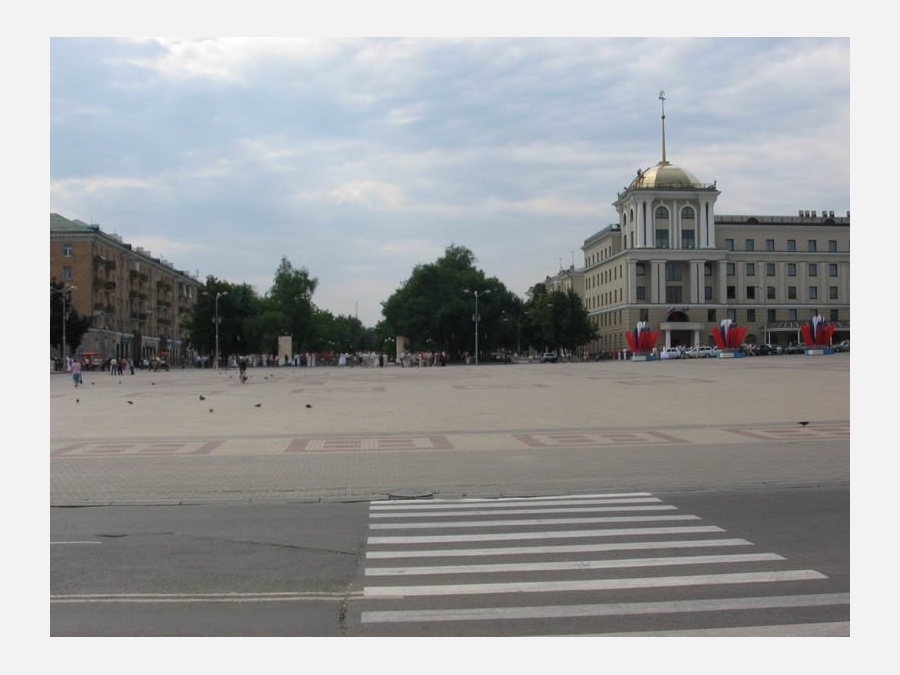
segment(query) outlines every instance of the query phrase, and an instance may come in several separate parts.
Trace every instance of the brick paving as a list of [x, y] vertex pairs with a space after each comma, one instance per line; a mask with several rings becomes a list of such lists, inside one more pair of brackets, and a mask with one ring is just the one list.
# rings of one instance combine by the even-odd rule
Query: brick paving
[[50, 374], [50, 459], [51, 505], [106, 503], [354, 499], [440, 495], [488, 496], [574, 492], [596, 489], [727, 486], [774, 482], [849, 482], [850, 354], [633, 362], [487, 364], [438, 368], [284, 367], [251, 369], [249, 382], [241, 385], [236, 372], [190, 369], [117, 376], [95, 371], [85, 373], [80, 388], [65, 374]]

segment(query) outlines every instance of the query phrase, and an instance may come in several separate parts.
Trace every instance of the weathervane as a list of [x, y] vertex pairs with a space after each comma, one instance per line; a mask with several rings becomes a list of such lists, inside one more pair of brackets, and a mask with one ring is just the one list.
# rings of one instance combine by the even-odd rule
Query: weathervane
[[661, 107], [662, 113], [661, 117], [662, 123], [662, 164], [667, 164], [666, 156], [665, 133], [665, 110], [664, 106], [665, 102], [665, 92], [661, 89], [658, 97], [661, 102]]

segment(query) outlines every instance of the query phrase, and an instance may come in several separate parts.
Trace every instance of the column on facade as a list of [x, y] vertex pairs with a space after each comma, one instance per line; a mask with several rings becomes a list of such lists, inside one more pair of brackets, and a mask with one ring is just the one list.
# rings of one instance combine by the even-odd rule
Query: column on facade
[[656, 304], [665, 302], [665, 260], [650, 260], [650, 302]]
[[720, 304], [728, 304], [727, 291], [727, 260], [720, 260], [718, 263], [718, 272], [717, 276], [718, 280], [718, 286], [715, 301]]
[[628, 259], [626, 265], [626, 304], [634, 304], [636, 301], [636, 267], [637, 261], [632, 259]]
[[691, 284], [689, 304], [699, 305], [705, 303], [704, 292], [704, 284], [705, 280], [704, 271], [704, 260], [690, 260], [690, 272]]
[[636, 238], [636, 247], [644, 247], [647, 245], [645, 233], [645, 224], [643, 204], [640, 200], [636, 200], [633, 202], [633, 206], [635, 213], [635, 222], [634, 222]]

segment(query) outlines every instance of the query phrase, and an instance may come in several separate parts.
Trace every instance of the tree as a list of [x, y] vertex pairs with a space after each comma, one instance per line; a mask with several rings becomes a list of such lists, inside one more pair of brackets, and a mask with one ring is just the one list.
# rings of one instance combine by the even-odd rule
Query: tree
[[283, 256], [275, 275], [273, 285], [265, 300], [265, 310], [268, 317], [268, 330], [276, 330], [275, 341], [277, 346], [277, 335], [292, 335], [294, 348], [298, 350], [314, 349], [318, 346], [315, 334], [314, 308], [312, 296], [318, 284], [315, 278], [310, 277], [307, 268], [295, 269], [286, 257]]
[[201, 353], [213, 354], [215, 347], [216, 323], [216, 298], [218, 294], [219, 343], [221, 355], [253, 353], [260, 351], [260, 345], [252, 325], [262, 310], [260, 299], [252, 287], [247, 284], [237, 285], [222, 281], [213, 276], [208, 276], [194, 309], [194, 314], [188, 329], [193, 347]]
[[530, 298], [525, 307], [526, 331], [530, 345], [537, 350], [567, 351], [571, 354], [576, 352], [579, 347], [594, 339], [597, 331], [590, 323], [587, 312], [580, 297], [571, 289], [564, 291], [549, 291], [544, 283], [538, 283], [529, 292]]
[[67, 348], [62, 355], [75, 352], [80, 345], [84, 335], [90, 328], [93, 319], [88, 316], [84, 317], [80, 316], [72, 304], [70, 290], [66, 288], [64, 284], [56, 282], [54, 278], [50, 283], [50, 347], [60, 348], [63, 341], [63, 324], [65, 320], [65, 340]]
[[479, 292], [478, 307], [480, 337], [478, 350], [488, 352], [510, 336], [508, 322], [504, 323], [503, 318], [520, 313], [521, 302], [496, 278], [487, 278], [484, 272], [475, 268], [476, 259], [472, 251], [464, 247], [452, 245], [445, 249], [444, 255], [435, 262], [416, 266], [408, 280], [383, 303], [384, 321], [380, 328], [384, 338], [407, 337], [411, 350], [444, 351], [453, 360], [463, 352], [474, 353], [474, 292]]

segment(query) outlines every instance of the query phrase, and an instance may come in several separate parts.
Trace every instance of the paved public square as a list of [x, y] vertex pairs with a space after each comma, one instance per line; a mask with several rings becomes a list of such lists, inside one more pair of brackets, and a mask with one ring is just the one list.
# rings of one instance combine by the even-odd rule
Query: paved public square
[[[235, 370], [181, 369], [110, 376], [102, 371], [85, 372], [80, 388], [64, 373], [50, 374], [50, 451], [51, 505], [134, 503], [185, 503], [219, 500], [339, 500], [432, 495], [502, 496], [628, 488], [651, 489], [849, 481], [850, 409], [850, 354], [629, 362], [481, 364], [423, 368], [277, 367], [250, 369], [250, 380], [242, 385]], [[691, 457], [690, 472], [683, 471], [685, 457]]]

